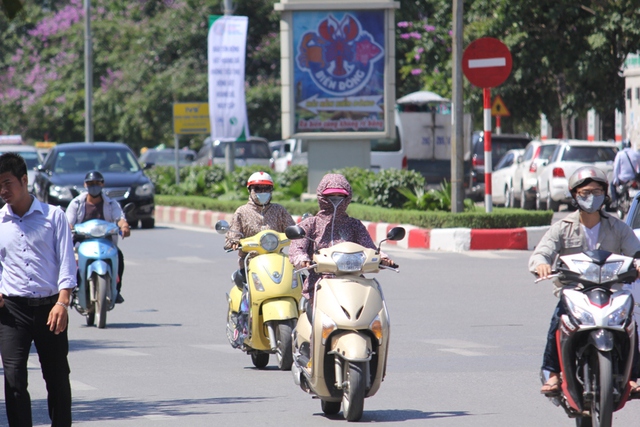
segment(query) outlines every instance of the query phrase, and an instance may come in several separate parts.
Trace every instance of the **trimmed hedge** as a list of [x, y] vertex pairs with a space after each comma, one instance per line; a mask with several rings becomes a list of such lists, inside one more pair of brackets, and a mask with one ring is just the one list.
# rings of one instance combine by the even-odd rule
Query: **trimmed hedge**
[[[426, 229], [441, 228], [454, 228], [458, 227], [480, 229], [513, 228], [550, 225], [553, 215], [553, 211], [530, 211], [518, 209], [495, 208], [492, 213], [488, 213], [480, 211], [454, 214], [447, 212], [431, 211], [399, 210], [375, 207], [352, 203], [348, 209], [349, 215], [364, 221], [400, 224], [409, 224]], [[200, 196], [176, 196], [156, 195], [155, 200], [157, 205], [183, 207], [193, 209], [232, 213], [240, 206], [246, 203], [248, 199], [242, 200], [219, 200], [212, 198]], [[318, 212], [318, 202], [275, 201], [287, 209], [291, 215], [301, 215], [307, 212], [313, 214]]]

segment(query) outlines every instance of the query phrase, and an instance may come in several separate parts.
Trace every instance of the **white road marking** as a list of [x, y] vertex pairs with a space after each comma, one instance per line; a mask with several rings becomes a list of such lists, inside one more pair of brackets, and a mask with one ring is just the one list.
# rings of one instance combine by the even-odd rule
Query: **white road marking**
[[241, 350], [233, 349], [230, 345], [210, 344], [204, 344], [202, 345], [191, 345], [191, 347], [198, 348], [220, 352], [231, 354], [236, 354]]
[[96, 390], [98, 389], [82, 382], [74, 380], [70, 380], [71, 387], [73, 391], [87, 391]]
[[170, 261], [189, 264], [198, 264], [209, 263], [212, 261], [200, 257], [194, 256], [186, 256], [182, 257], [171, 257], [166, 260]]
[[487, 356], [487, 354], [481, 352], [469, 350], [470, 349], [483, 349], [498, 348], [496, 347], [474, 342], [454, 339], [436, 339], [432, 340], [424, 340], [426, 343], [438, 346], [443, 346], [449, 348], [439, 348], [436, 350], [456, 354], [463, 356], [470, 357]]
[[491, 346], [484, 344], [469, 341], [454, 339], [434, 339], [432, 340], [424, 340], [424, 342], [433, 345], [451, 347], [460, 349], [475, 348], [498, 348], [495, 346]]
[[120, 349], [114, 348], [116, 349], [105, 349], [95, 350], [93, 351], [97, 352], [111, 356], [136, 356], [134, 357], [143, 356], [149, 356], [149, 354], [127, 349]]
[[460, 349], [437, 349], [440, 351], [448, 352], [456, 354], [463, 356], [472, 357], [483, 356], [487, 356], [487, 354], [483, 353], [466, 350]]
[[506, 57], [497, 57], [495, 58], [489, 58], [469, 60], [469, 68], [481, 68], [498, 67], [502, 67], [506, 66]]
[[218, 234], [214, 229], [210, 229], [205, 227], [191, 226], [173, 223], [155, 223], [159, 226], [167, 228], [171, 228], [192, 231], [210, 233]]

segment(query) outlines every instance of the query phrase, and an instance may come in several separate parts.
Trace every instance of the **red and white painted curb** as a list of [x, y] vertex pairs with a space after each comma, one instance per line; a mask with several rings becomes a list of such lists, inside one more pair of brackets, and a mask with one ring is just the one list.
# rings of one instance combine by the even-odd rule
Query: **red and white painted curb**
[[[406, 229], [407, 235], [403, 240], [396, 242], [387, 241], [387, 244], [392, 244], [402, 248], [428, 249], [433, 250], [455, 252], [474, 250], [496, 250], [500, 249], [517, 250], [533, 250], [550, 226], [528, 227], [509, 229], [478, 229], [462, 228], [424, 229], [412, 225], [400, 224], [377, 223], [363, 221], [373, 240], [377, 242], [385, 238], [388, 231], [395, 226], [401, 226]], [[231, 221], [233, 214], [177, 207], [155, 206], [155, 218], [158, 223], [178, 224], [212, 229], [218, 220]], [[299, 221], [299, 217], [294, 216], [294, 220]]]

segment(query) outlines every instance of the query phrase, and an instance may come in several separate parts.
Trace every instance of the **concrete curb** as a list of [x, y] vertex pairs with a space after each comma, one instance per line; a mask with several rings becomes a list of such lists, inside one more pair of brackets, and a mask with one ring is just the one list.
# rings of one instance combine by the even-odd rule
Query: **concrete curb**
[[[396, 242], [386, 242], [402, 248], [426, 249], [453, 252], [458, 252], [472, 250], [533, 250], [550, 226], [528, 227], [509, 229], [479, 229], [461, 228], [439, 229], [423, 229], [412, 225], [402, 224], [377, 223], [363, 221], [373, 240], [377, 242], [385, 238], [388, 230], [396, 226], [402, 226], [407, 230], [407, 235], [403, 240]], [[231, 221], [233, 214], [177, 207], [155, 206], [155, 218], [157, 222], [179, 224], [212, 229], [218, 220]], [[300, 217], [294, 215], [294, 220], [299, 221]]]

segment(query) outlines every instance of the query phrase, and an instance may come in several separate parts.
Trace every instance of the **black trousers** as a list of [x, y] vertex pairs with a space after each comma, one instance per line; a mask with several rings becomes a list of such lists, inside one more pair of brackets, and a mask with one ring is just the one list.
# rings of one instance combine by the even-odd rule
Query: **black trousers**
[[27, 389], [28, 381], [27, 363], [32, 342], [35, 344], [48, 394], [48, 409], [52, 427], [67, 427], [72, 425], [71, 404], [70, 370], [67, 358], [69, 348], [67, 330], [57, 335], [52, 332], [46, 324], [50, 312], [55, 302], [39, 306], [30, 306], [23, 298], [7, 297], [3, 308], [0, 308], [0, 352], [3, 364], [6, 412], [10, 427], [32, 427], [31, 400]]

